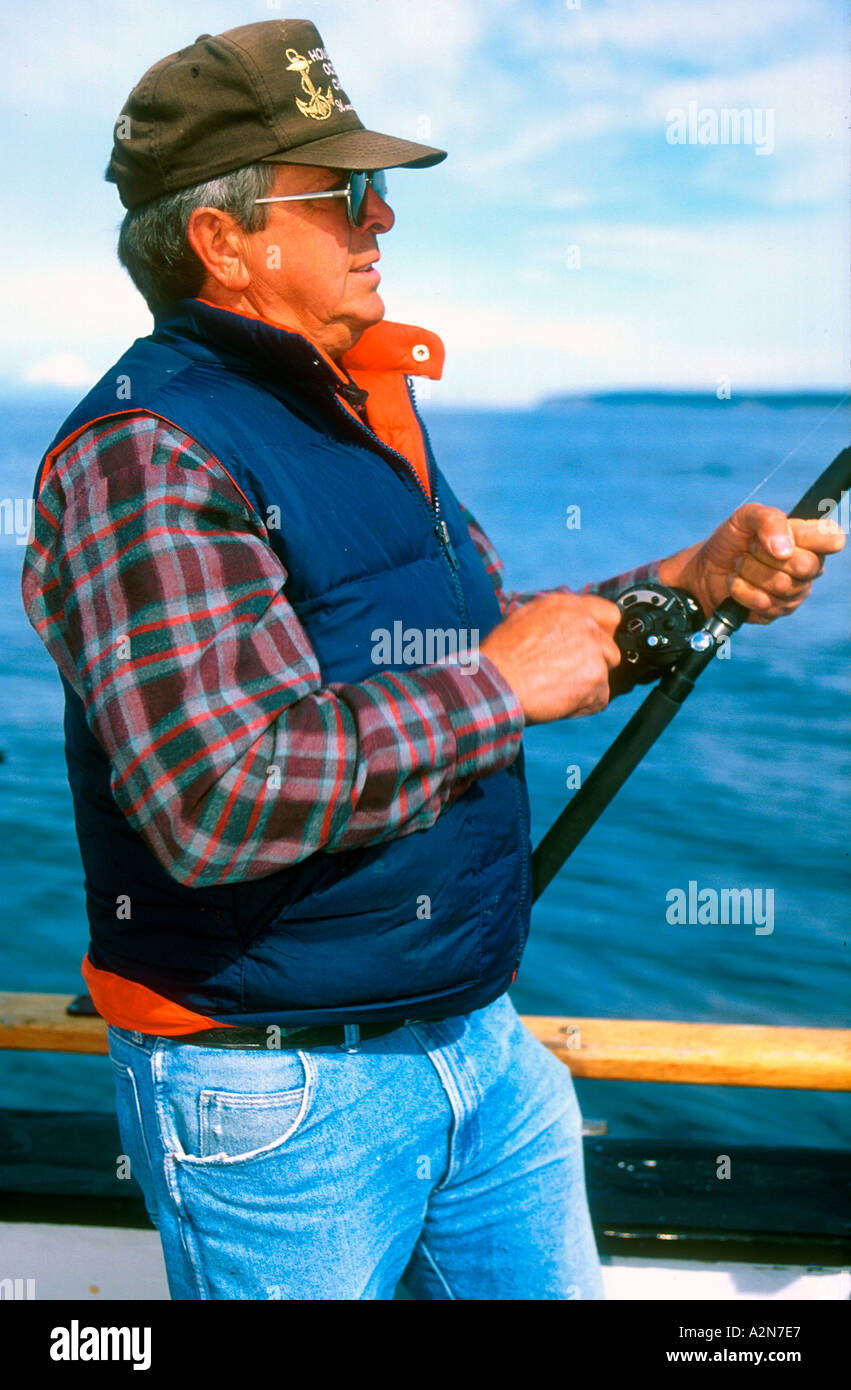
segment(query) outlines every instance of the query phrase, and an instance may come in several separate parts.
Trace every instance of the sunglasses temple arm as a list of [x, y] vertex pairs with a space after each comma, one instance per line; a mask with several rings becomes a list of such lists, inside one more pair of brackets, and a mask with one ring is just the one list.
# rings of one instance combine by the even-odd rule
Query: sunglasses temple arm
[[285, 201], [311, 201], [321, 198], [331, 198], [348, 197], [348, 190], [332, 190], [315, 193], [296, 195], [282, 195], [255, 199], [253, 203], [271, 203]]

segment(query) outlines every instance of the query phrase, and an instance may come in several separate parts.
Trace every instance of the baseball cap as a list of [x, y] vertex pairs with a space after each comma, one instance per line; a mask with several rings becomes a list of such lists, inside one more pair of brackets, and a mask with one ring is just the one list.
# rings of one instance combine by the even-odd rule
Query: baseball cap
[[160, 60], [146, 72], [129, 95], [115, 126], [113, 152], [104, 177], [117, 185], [122, 204], [129, 210], [163, 194], [203, 182], [243, 166], [260, 162], [301, 164], [349, 170], [432, 166], [447, 157], [444, 150], [366, 129], [344, 91], [319, 33], [311, 22], [302, 20], [270, 20], [238, 27], [216, 36], [202, 34], [192, 45]]

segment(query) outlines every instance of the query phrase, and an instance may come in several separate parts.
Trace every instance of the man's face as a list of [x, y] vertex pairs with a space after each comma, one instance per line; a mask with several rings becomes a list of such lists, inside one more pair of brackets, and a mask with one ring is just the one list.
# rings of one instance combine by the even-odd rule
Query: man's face
[[[386, 308], [377, 292], [380, 277], [374, 263], [378, 260], [377, 233], [389, 231], [395, 221], [391, 210], [370, 185], [366, 193], [364, 226], [355, 228], [348, 220], [345, 198], [266, 204], [267, 218], [265, 229], [245, 236], [247, 267], [251, 281], [243, 293], [243, 306], [281, 326], [303, 333], [335, 358], [354, 345], [366, 328], [382, 319]], [[346, 188], [348, 173], [313, 166], [278, 165], [268, 196]]]

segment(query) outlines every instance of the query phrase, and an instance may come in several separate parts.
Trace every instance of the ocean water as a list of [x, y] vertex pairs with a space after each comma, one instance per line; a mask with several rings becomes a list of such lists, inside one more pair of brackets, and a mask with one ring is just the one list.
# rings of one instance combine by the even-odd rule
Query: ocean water
[[[519, 1012], [599, 1017], [849, 1027], [849, 915], [849, 553], [832, 559], [803, 610], [768, 627], [749, 626], [736, 635], [730, 659], [713, 663], [684, 709], [537, 904], [529, 943], [512, 995]], [[783, 457], [792, 455], [757, 498], [788, 508], [848, 440], [848, 412], [789, 400], [779, 404], [582, 402], [526, 412], [450, 411], [422, 406], [437, 456], [461, 500], [475, 512], [504, 559], [507, 587], [524, 590], [565, 582], [576, 588], [673, 551], [708, 534]], [[11, 534], [0, 534], [0, 881], [3, 886], [0, 989], [71, 992], [83, 989], [78, 965], [87, 945], [82, 874], [64, 765], [61, 688], [55, 668], [22, 614], [19, 586], [24, 549]], [[782, 1143], [845, 1147], [851, 1138], [850, 1097], [826, 1092], [579, 1081], [576, 1086], [585, 1116], [607, 1120], [611, 1136], [686, 1137], [711, 1144]], [[585, 777], [643, 696], [636, 691], [597, 716], [531, 729], [525, 735], [535, 843], [568, 800], [567, 773], [575, 765]], [[113, 1086], [105, 1059], [0, 1052], [0, 1105], [110, 1110]], [[70, 403], [42, 398], [1, 403], [0, 498], [28, 497], [40, 455]], [[673, 925], [667, 921], [668, 892], [692, 881], [702, 888], [758, 888], [774, 892], [774, 930], [758, 935], [752, 925]], [[580, 526], [566, 526], [568, 507], [579, 507]]]

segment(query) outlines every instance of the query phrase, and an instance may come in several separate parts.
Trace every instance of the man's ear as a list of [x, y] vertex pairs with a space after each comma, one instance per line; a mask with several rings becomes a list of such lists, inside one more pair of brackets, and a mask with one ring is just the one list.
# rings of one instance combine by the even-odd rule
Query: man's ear
[[192, 211], [187, 226], [187, 238], [193, 251], [205, 268], [207, 274], [229, 291], [242, 291], [250, 284], [251, 276], [248, 263], [245, 233], [230, 213], [203, 206]]

